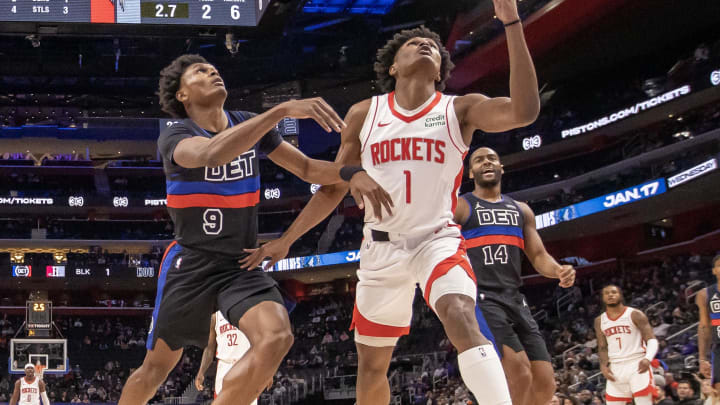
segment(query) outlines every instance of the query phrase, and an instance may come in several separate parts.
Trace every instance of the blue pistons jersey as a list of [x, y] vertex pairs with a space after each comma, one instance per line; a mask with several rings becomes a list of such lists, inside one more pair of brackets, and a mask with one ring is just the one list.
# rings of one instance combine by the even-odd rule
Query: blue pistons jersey
[[711, 323], [711, 333], [713, 346], [717, 347], [720, 342], [720, 291], [718, 291], [718, 285], [716, 283], [706, 288], [707, 308]]
[[517, 203], [510, 197], [503, 195], [499, 202], [490, 202], [480, 199], [470, 192], [461, 196], [469, 203], [470, 215], [468, 219], [462, 226], [462, 235], [466, 239], [467, 253], [476, 275], [479, 289], [487, 288], [492, 289], [515, 289], [520, 287], [524, 244], [524, 217]]
[[[181, 246], [204, 252], [233, 257], [241, 257], [245, 255], [243, 249], [257, 247], [257, 214], [260, 197], [260, 185], [259, 160], [261, 153], [270, 154], [282, 141], [280, 135], [274, 130], [265, 135], [257, 144], [225, 165], [216, 167], [184, 168], [174, 163], [173, 154], [176, 146], [181, 140], [195, 136], [210, 138], [217, 135], [201, 128], [190, 119], [176, 120], [160, 134], [158, 141], [159, 150], [162, 155], [166, 178], [167, 208], [175, 227], [175, 238]], [[248, 112], [226, 112], [230, 127], [256, 115]]]

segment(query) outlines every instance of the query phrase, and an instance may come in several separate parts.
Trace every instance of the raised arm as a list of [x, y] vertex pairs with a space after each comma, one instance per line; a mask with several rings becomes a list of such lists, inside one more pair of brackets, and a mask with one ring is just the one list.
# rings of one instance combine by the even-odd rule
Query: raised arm
[[[389, 195], [368, 176], [363, 170], [353, 175], [351, 181], [321, 187], [311, 199], [295, 220], [279, 239], [267, 243], [258, 249], [248, 251], [252, 253], [242, 261], [243, 267], [253, 268], [260, 264], [267, 256], [270, 260], [265, 267], [269, 268], [287, 255], [289, 248], [298, 238], [318, 224], [332, 212], [342, 200], [350, 187], [366, 189], [369, 195], [386, 196], [387, 201], [392, 205]], [[360, 154], [361, 150], [359, 135], [370, 105], [370, 100], [366, 100], [353, 106], [348, 113], [346, 119], [348, 127], [342, 132], [341, 144], [335, 162], [345, 166], [361, 166]], [[383, 215], [379, 196], [375, 201], [371, 199], [375, 215]], [[364, 208], [362, 199], [354, 190], [353, 195], [360, 208]], [[390, 215], [390, 209], [386, 205], [386, 209]]]
[[196, 136], [186, 138], [177, 143], [172, 155], [173, 161], [184, 168], [209, 167], [215, 167], [224, 165], [251, 148], [268, 132], [273, 129], [282, 118], [286, 117], [299, 118], [311, 118], [320, 124], [326, 131], [330, 132], [331, 127], [339, 131], [344, 127], [344, 123], [333, 109], [321, 98], [293, 100], [278, 105], [265, 112], [221, 132], [211, 138]]
[[700, 366], [700, 371], [705, 377], [709, 377], [711, 373], [711, 366], [708, 360], [708, 351], [711, 345], [711, 322], [707, 307], [707, 293], [706, 289], [702, 289], [695, 295], [695, 304], [697, 305], [699, 313], [699, 320], [697, 332], [698, 334], [698, 347], [699, 351], [698, 355]]
[[615, 381], [614, 375], [610, 369], [609, 366], [608, 345], [606, 337], [601, 329], [601, 318], [597, 317], [594, 323], [594, 327], [596, 335], [597, 343], [597, 347], [600, 366], [600, 370], [606, 378], [611, 381]]
[[21, 381], [19, 378], [15, 383], [13, 393], [9, 403], [9, 405], [17, 405], [20, 399]]
[[658, 347], [658, 342], [646, 315], [642, 312], [638, 310], [634, 310], [631, 314], [631, 321], [637, 326], [641, 333], [643, 341], [645, 342], [646, 348], [646, 355], [640, 362], [638, 366], [638, 372], [643, 373], [649, 370], [652, 361], [657, 353]]
[[202, 391], [204, 388], [203, 384], [207, 370], [213, 361], [216, 352], [217, 346], [215, 327], [216, 321], [216, 313], [213, 313], [211, 317], [210, 331], [209, 335], [208, 342], [203, 352], [200, 366], [197, 374], [195, 378], [195, 386], [198, 391]]
[[524, 219], [524, 225], [523, 229], [525, 244], [525, 253], [535, 269], [541, 274], [546, 277], [560, 279], [559, 285], [564, 288], [569, 288], [574, 284], [575, 278], [575, 271], [573, 267], [569, 265], [560, 265], [546, 250], [539, 234], [536, 228], [535, 216], [531, 208], [525, 203], [517, 202]]
[[454, 103], [462, 129], [464, 141], [469, 145], [474, 131], [479, 129], [485, 132], [502, 132], [529, 125], [536, 120], [540, 110], [540, 105], [537, 79], [533, 62], [525, 40], [522, 24], [519, 19], [516, 0], [493, 0], [496, 15], [503, 24], [512, 24], [505, 27], [509, 55], [510, 75], [509, 85], [510, 89], [510, 97], [489, 98], [481, 94], [471, 94], [457, 98]]

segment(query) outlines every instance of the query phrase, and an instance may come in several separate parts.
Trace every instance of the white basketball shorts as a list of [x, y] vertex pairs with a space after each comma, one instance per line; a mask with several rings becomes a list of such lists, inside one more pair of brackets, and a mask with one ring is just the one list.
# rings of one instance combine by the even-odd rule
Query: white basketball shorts
[[401, 335], [409, 334], [412, 312], [412, 305], [415, 294], [415, 285], [419, 285], [428, 304], [433, 310], [438, 299], [446, 294], [462, 294], [476, 300], [476, 283], [475, 276], [466, 254], [465, 242], [457, 225], [448, 224], [431, 233], [405, 238], [401, 235], [389, 234], [389, 241], [373, 241], [372, 232], [367, 226], [364, 231], [364, 238], [360, 252], [360, 265], [357, 273], [359, 280], [356, 290], [356, 299], [351, 328], [355, 330], [355, 341], [366, 345], [379, 347], [394, 346]]

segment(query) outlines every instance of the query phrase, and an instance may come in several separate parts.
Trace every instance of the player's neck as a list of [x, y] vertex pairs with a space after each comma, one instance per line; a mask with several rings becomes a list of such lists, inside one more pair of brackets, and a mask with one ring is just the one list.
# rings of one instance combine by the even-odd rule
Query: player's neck
[[421, 106], [433, 96], [436, 91], [434, 82], [429, 82], [425, 79], [421, 80], [413, 78], [405, 78], [396, 82], [395, 89], [395, 101], [398, 106], [406, 110], [413, 110]]
[[473, 193], [476, 197], [489, 202], [499, 202], [502, 198], [501, 191], [501, 187], [499, 183], [491, 188], [485, 187], [481, 187], [476, 184]]
[[221, 105], [219, 106], [199, 106], [195, 105], [190, 107], [187, 111], [189, 118], [199, 126], [208, 131], [216, 133], [220, 132], [227, 128], [228, 124], [228, 119]]
[[609, 317], [612, 318], [616, 318], [620, 315], [626, 310], [626, 306], [622, 304], [621, 304], [616, 307], [606, 307], [606, 311]]
[[35, 376], [31, 377], [33, 378], [28, 379], [28, 378], [26, 375], [24, 378], [27, 383], [33, 383], [35, 380]]

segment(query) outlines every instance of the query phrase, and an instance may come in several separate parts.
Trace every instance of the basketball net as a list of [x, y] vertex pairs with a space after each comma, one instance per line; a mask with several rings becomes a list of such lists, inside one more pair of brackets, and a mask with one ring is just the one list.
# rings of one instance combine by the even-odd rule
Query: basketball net
[[43, 373], [46, 366], [44, 366], [38, 362], [35, 366], [35, 373], [37, 377], [41, 380], [43, 379]]

